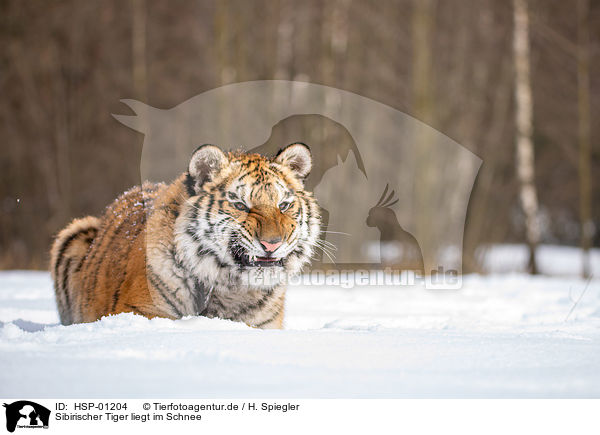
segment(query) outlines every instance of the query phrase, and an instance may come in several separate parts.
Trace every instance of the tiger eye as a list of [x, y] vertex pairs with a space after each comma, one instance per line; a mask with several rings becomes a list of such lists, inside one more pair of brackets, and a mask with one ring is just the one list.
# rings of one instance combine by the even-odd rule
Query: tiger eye
[[238, 201], [233, 203], [234, 208], [241, 211], [249, 211], [248, 207], [242, 202]]

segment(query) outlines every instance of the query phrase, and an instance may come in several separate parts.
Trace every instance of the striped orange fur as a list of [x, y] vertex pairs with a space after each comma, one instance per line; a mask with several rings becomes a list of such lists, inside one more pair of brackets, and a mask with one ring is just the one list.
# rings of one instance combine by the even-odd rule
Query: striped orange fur
[[192, 156], [188, 170], [170, 184], [145, 183], [126, 192], [108, 206], [103, 216], [76, 219], [57, 235], [51, 250], [51, 270], [61, 322], [65, 324], [94, 321], [106, 315], [131, 312], [150, 317], [178, 318], [191, 315], [225, 318], [262, 328], [279, 328], [283, 327], [286, 278], [299, 272], [310, 260], [320, 232], [318, 207], [311, 193], [303, 190], [302, 180], [308, 173], [312, 164], [309, 149], [304, 144], [293, 144], [283, 149], [274, 159], [255, 154], [227, 153], [212, 145], [201, 146]]

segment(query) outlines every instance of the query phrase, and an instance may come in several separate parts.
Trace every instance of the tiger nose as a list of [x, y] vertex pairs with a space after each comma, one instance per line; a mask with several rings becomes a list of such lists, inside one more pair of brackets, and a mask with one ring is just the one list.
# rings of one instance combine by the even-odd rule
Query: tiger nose
[[278, 239], [272, 239], [268, 241], [266, 240], [260, 240], [260, 244], [262, 245], [266, 252], [273, 252], [278, 249], [281, 245], [282, 243], [282, 239], [280, 238], [276, 238]]

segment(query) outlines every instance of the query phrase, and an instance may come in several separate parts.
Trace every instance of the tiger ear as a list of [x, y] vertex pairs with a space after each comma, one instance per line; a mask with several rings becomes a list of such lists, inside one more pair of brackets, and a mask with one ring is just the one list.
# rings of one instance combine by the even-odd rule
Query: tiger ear
[[188, 173], [194, 180], [199, 187], [205, 182], [212, 178], [213, 175], [225, 166], [228, 161], [227, 157], [221, 149], [214, 145], [209, 144], [205, 144], [198, 147], [193, 153], [189, 164]]
[[301, 178], [305, 178], [309, 174], [312, 167], [312, 158], [310, 150], [308, 146], [302, 143], [293, 143], [279, 151], [275, 159], [275, 162], [286, 166], [291, 169], [295, 174]]

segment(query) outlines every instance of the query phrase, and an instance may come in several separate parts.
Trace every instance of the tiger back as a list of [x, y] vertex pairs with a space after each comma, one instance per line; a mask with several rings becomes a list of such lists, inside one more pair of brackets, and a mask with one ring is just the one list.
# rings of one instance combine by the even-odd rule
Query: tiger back
[[312, 163], [309, 148], [302, 144], [293, 144], [283, 149], [274, 159], [255, 154], [225, 153], [213, 145], [202, 146], [193, 154], [187, 171], [169, 185], [147, 183], [129, 190], [108, 206], [103, 216], [76, 219], [57, 235], [51, 251], [51, 269], [61, 323], [66, 324], [94, 321], [106, 315], [131, 312], [150, 317], [178, 318], [193, 315], [230, 319], [263, 328], [279, 328], [283, 327], [286, 280], [308, 264], [316, 246], [320, 231], [320, 219], [317, 205], [311, 193], [303, 191], [302, 180], [308, 174]]

